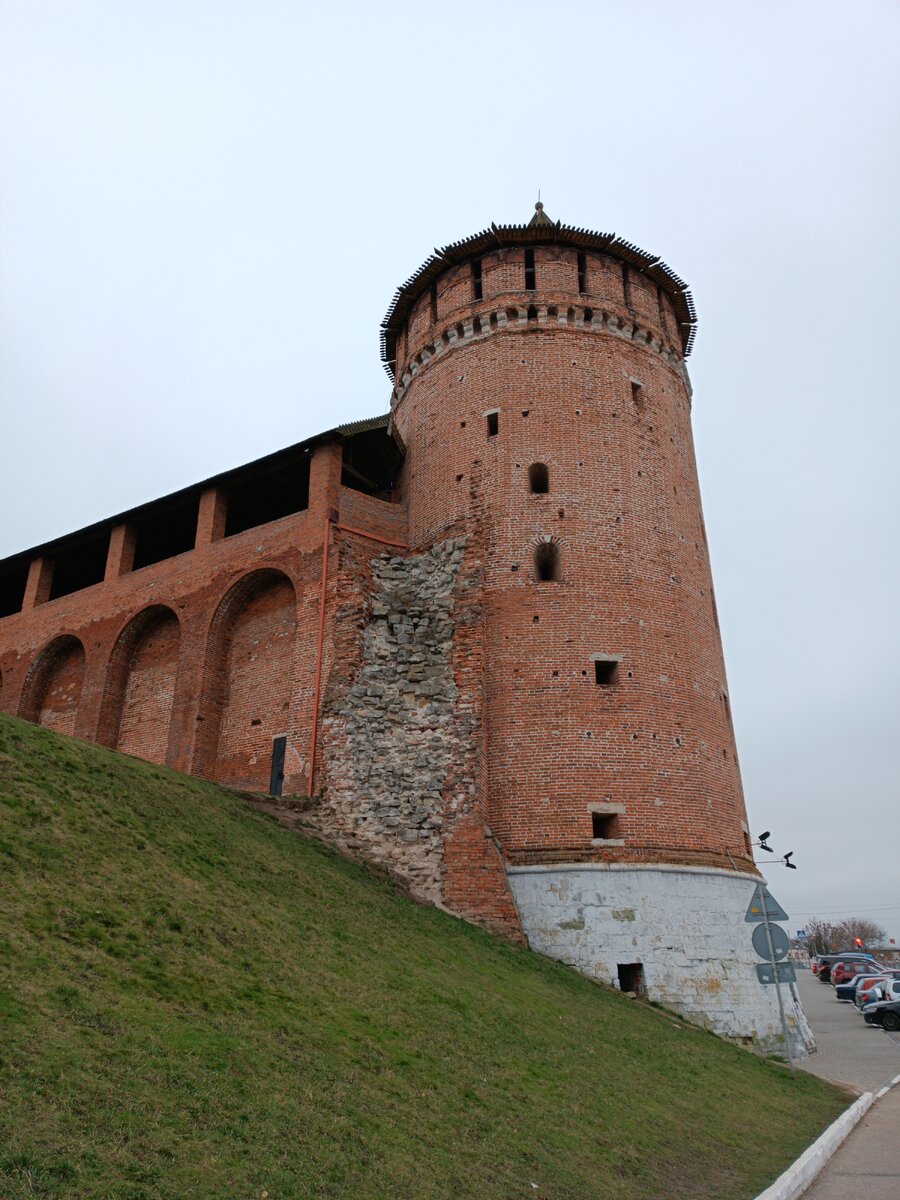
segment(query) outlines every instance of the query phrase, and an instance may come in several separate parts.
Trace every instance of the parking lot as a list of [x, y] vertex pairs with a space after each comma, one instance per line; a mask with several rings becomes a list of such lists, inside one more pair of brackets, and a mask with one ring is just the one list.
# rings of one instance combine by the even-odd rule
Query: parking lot
[[[838, 1002], [832, 985], [819, 983], [810, 970], [797, 970], [799, 995], [817, 1040], [819, 1051], [797, 1065], [830, 1081], [850, 1084], [862, 1090], [876, 1092], [900, 1073], [900, 1034], [890, 1034], [879, 1027], [866, 1025], [853, 1004]], [[899, 1084], [877, 1101], [803, 1196], [803, 1200], [842, 1200], [849, 1195], [870, 1196], [887, 1199], [900, 1196], [900, 1143], [896, 1133], [900, 1119], [900, 1088]]]
[[887, 1033], [879, 1027], [866, 1025], [854, 1004], [838, 1002], [832, 985], [819, 983], [811, 970], [797, 970], [797, 985], [802, 1005], [813, 1029], [818, 1049], [817, 1053], [799, 1062], [798, 1067], [831, 1081], [854, 1085], [861, 1090], [876, 1091], [900, 1073], [900, 1034]]

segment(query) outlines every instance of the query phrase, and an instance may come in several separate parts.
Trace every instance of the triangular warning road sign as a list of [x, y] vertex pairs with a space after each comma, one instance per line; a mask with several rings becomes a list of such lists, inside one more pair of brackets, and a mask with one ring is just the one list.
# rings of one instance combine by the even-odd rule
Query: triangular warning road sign
[[765, 915], [771, 921], [788, 921], [788, 915], [763, 885], [758, 885], [754, 892], [751, 902], [745, 917], [745, 923], [755, 923], [764, 921], [763, 903], [765, 906]]

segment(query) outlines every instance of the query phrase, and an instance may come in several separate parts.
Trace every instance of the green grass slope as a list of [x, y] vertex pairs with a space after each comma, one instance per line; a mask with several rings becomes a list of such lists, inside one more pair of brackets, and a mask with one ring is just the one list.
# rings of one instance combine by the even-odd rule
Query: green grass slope
[[750, 1198], [781, 1171], [846, 1105], [847, 1099], [815, 1078], [776, 1066], [432, 909], [416, 906], [385, 882], [253, 811], [225, 790], [0, 716], [0, 1196], [133, 1200], [352, 1197], [357, 1200], [650, 1198]]

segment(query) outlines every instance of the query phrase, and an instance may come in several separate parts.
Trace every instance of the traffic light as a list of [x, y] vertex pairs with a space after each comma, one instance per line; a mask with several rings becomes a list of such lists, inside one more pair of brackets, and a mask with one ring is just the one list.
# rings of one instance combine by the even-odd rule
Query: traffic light
[[854, 940], [857, 947], [858, 948], [862, 948], [863, 943], [861, 938], [857, 936]]

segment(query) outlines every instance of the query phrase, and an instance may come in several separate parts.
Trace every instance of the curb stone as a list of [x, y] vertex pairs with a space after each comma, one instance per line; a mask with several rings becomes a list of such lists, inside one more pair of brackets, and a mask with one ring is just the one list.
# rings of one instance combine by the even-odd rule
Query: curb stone
[[900, 1082], [900, 1074], [876, 1093], [865, 1092], [821, 1134], [819, 1138], [771, 1185], [757, 1196], [755, 1200], [795, 1200], [805, 1192], [823, 1168], [871, 1106], [894, 1086]]

